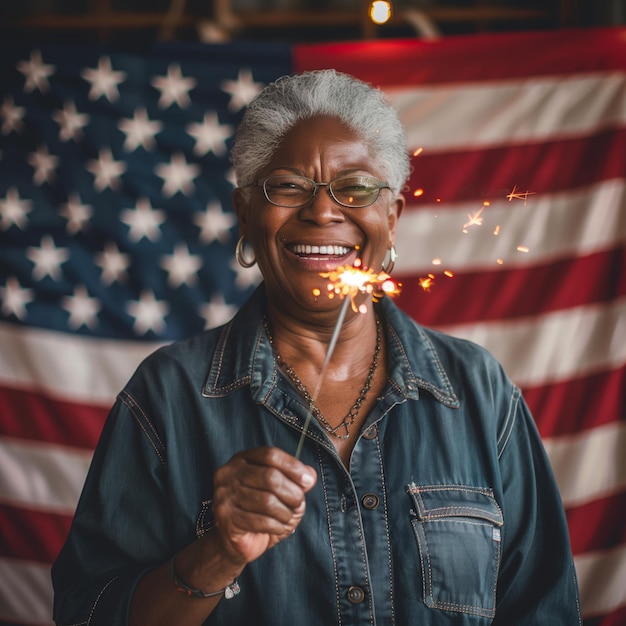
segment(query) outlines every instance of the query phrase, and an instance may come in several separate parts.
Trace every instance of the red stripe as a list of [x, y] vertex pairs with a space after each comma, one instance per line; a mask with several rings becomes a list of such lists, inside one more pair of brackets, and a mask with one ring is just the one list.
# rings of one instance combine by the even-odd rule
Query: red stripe
[[621, 493], [566, 510], [572, 550], [575, 555], [593, 551], [610, 549], [626, 543], [626, 491]]
[[520, 192], [547, 193], [574, 189], [613, 178], [623, 178], [626, 171], [626, 128], [597, 130], [592, 136], [524, 144], [516, 144], [470, 151], [430, 152], [426, 150], [412, 160], [412, 173], [408, 185], [411, 204], [417, 204], [412, 195], [416, 189], [423, 189], [423, 195], [419, 196], [418, 204], [428, 204], [478, 200], [483, 201], [504, 200], [515, 185]]
[[583, 626], [624, 626], [626, 623], [626, 606], [609, 614], [593, 617], [585, 618], [583, 621]]
[[614, 70], [622, 71], [626, 65], [626, 28], [611, 28], [607, 29], [553, 31], [547, 32], [492, 34], [462, 36], [434, 41], [402, 40], [324, 44], [312, 44], [295, 46], [292, 53], [294, 71], [332, 68], [352, 74], [377, 86], [394, 86], [412, 84], [435, 84], [456, 82], [509, 80], [526, 77]]
[[13, 558], [36, 562], [51, 563], [55, 560], [69, 531], [72, 517], [68, 516], [34, 511], [0, 504], [0, 535], [3, 539], [0, 543], [0, 557]]
[[536, 420], [542, 438], [546, 439], [551, 437], [574, 434], [620, 420], [626, 420], [624, 409], [626, 405], [626, 366], [614, 370], [595, 374], [554, 384], [524, 389], [524, 396], [529, 407]]
[[0, 387], [0, 435], [17, 438], [92, 449], [96, 445], [109, 409], [54, 399], [37, 392]]
[[[495, 257], [492, 271], [456, 272], [454, 267], [444, 267], [440, 270], [431, 272], [436, 276], [428, 292], [420, 287], [419, 279], [427, 274], [425, 270], [422, 276], [394, 274], [394, 278], [402, 283], [402, 290], [396, 298], [397, 304], [421, 323], [428, 326], [442, 326], [535, 316], [538, 312], [545, 313], [593, 303], [607, 303], [626, 294], [626, 246], [582, 257], [557, 261], [532, 267], [509, 269], [497, 265]], [[443, 273], [448, 268], [456, 274], [451, 278], [446, 277]]]

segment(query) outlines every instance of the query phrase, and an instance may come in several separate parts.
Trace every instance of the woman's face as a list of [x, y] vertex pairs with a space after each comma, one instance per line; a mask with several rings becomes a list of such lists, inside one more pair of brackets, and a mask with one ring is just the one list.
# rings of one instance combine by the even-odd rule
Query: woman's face
[[[379, 270], [387, 252], [394, 241], [397, 221], [404, 204], [403, 197], [395, 197], [390, 189], [382, 189], [376, 202], [364, 208], [350, 208], [339, 205], [331, 196], [327, 187], [319, 187], [314, 199], [302, 208], [287, 208], [274, 205], [265, 198], [262, 187], [253, 187], [247, 203], [239, 190], [235, 190], [234, 199], [239, 221], [240, 233], [253, 247], [271, 301], [288, 312], [294, 305], [312, 311], [337, 306], [327, 298], [326, 281], [319, 274], [342, 265], [351, 265], [359, 255], [364, 266]], [[300, 122], [284, 138], [266, 168], [259, 174], [258, 179], [281, 174], [296, 174], [320, 182], [329, 182], [346, 175], [369, 175], [384, 181], [383, 173], [375, 165], [368, 148], [355, 133], [335, 118], [323, 116]], [[312, 291], [317, 288], [323, 294], [316, 299]]]

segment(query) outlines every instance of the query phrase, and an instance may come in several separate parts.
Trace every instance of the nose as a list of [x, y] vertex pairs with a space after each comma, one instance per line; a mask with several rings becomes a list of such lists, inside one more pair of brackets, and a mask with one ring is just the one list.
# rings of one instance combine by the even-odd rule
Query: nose
[[345, 217], [341, 206], [335, 201], [330, 192], [328, 184], [319, 184], [318, 182], [313, 198], [308, 204], [301, 208], [299, 214], [301, 219], [314, 222], [321, 225], [328, 223], [344, 221]]

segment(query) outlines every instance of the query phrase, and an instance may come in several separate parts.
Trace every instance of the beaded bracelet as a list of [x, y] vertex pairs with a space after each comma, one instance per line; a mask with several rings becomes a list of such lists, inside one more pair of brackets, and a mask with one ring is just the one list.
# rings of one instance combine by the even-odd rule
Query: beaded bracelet
[[204, 599], [221, 595], [223, 594], [226, 600], [233, 598], [240, 593], [240, 587], [236, 577], [233, 582], [224, 588], [218, 591], [207, 593], [201, 590], [190, 587], [179, 578], [175, 570], [175, 560], [177, 555], [174, 555], [168, 563], [168, 573], [177, 591], [184, 593], [192, 597]]

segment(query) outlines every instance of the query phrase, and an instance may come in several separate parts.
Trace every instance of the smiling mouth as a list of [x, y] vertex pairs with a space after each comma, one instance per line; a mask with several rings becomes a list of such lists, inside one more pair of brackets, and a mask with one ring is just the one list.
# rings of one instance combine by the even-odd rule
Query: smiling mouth
[[325, 257], [323, 258], [335, 257], [340, 258], [345, 256], [350, 253], [353, 249], [345, 246], [335, 245], [314, 245], [296, 244], [291, 247], [292, 252], [297, 255], [303, 257]]

